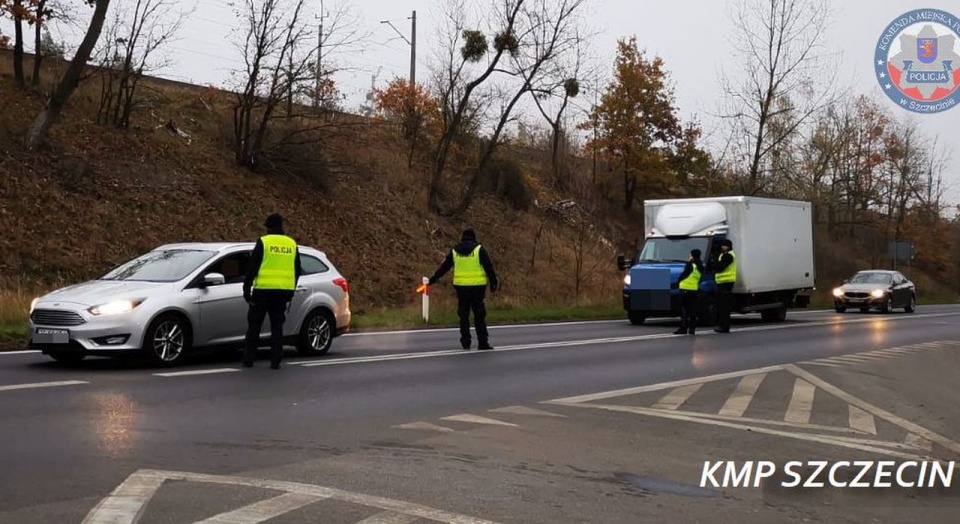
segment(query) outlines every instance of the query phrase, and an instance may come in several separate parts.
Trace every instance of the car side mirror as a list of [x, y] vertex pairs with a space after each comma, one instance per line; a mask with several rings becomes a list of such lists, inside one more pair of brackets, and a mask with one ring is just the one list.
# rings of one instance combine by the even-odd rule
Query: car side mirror
[[204, 276], [202, 283], [204, 287], [212, 286], [221, 285], [225, 284], [226, 280], [224, 275], [219, 273], [209, 273]]
[[849, 279], [844, 279], [843, 282], [843, 284], [845, 284], [849, 283]]

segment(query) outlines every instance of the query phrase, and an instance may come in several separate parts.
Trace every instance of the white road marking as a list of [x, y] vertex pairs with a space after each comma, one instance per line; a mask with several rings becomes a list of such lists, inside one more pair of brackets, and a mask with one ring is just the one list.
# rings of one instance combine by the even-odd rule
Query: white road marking
[[328, 498], [321, 496], [292, 492], [259, 502], [231, 511], [223, 513], [201, 521], [195, 524], [258, 524]]
[[93, 509], [82, 522], [82, 524], [133, 524], [140, 520], [150, 500], [165, 481], [167, 477], [152, 471], [138, 471], [129, 477], [120, 485], [116, 488]]
[[849, 415], [848, 416], [849, 426], [856, 430], [871, 434], [876, 435], [877, 431], [873, 415], [853, 405], [848, 404]]
[[427, 430], [443, 432], [453, 432], [456, 430], [449, 428], [425, 422], [414, 422], [393, 426], [391, 427], [398, 429]]
[[909, 349], [905, 347], [903, 348], [893, 348], [885, 350], [890, 353], [900, 354], [901, 355], [906, 355], [915, 354], [918, 352], [915, 350]]
[[358, 522], [357, 524], [409, 524], [418, 520], [418, 517], [404, 514], [386, 511], [370, 517]]
[[784, 420], [788, 422], [807, 424], [810, 420], [815, 392], [815, 387], [811, 384], [799, 378], [795, 380], [793, 392]]
[[839, 368], [843, 367], [843, 366], [835, 363], [831, 363], [827, 361], [814, 360], [816, 361], [805, 361], [800, 363], [803, 364], [814, 365], [826, 367]]
[[925, 451], [932, 451], [932, 442], [929, 441], [912, 433], [907, 433], [905, 440], [905, 444], [912, 447]]
[[0, 356], [9, 356], [16, 355], [33, 354], [40, 353], [40, 350], [18, 350], [14, 351], [0, 351]]
[[845, 427], [825, 426], [816, 424], [805, 423], [795, 423], [779, 420], [751, 418], [752, 417], [739, 417], [688, 411], [679, 411], [655, 410], [655, 411], [683, 413], [689, 416], [714, 420], [759, 424], [770, 426], [798, 428], [799, 429], [844, 433], [854, 435], [861, 435], [863, 433], [851, 428]]
[[[639, 341], [677, 338], [671, 332], [645, 335], [564, 341], [498, 347], [491, 351], [467, 351], [463, 349], [420, 352], [377, 356], [351, 357], [317, 361], [307, 361], [297, 364], [303, 367], [315, 367], [378, 362], [451, 356], [474, 355], [536, 349], [571, 347], [587, 345], [625, 343]], [[932, 314], [908, 317], [895, 317], [880, 319], [858, 319], [835, 321], [812, 322], [793, 324], [782, 324], [770, 326], [741, 328], [734, 330], [734, 334], [752, 332], [863, 323], [868, 322], [890, 322], [909, 319], [954, 316], [960, 316], [960, 312]], [[718, 336], [713, 332], [706, 332], [696, 336]]]
[[925, 439], [942, 446], [956, 453], [960, 453], [960, 444], [929, 430], [855, 397], [820, 379], [814, 375], [796, 366], [788, 364], [785, 368], [799, 377], [803, 378], [826, 392], [838, 397], [850, 404], [854, 405]]
[[852, 355], [851, 354], [848, 358], [858, 359], [862, 362], [868, 362], [885, 359], [889, 357], [878, 355], [872, 355], [864, 353], [860, 353]]
[[193, 376], [233, 372], [237, 372], [241, 370], [237, 368], [218, 368], [214, 369], [208, 369], [194, 370], [174, 372], [154, 373], [154, 376], [165, 377]]
[[87, 384], [90, 382], [71, 380], [69, 381], [57, 381], [51, 382], [31, 383], [8, 385], [0, 386], [0, 392], [5, 391], [24, 390], [28, 389], [45, 388], [66, 386]]
[[[572, 403], [559, 403], [567, 406], [590, 409], [599, 409], [611, 411], [655, 416], [663, 418], [710, 425], [796, 439], [839, 446], [859, 450], [914, 460], [921, 460], [923, 457], [876, 446], [861, 444], [829, 436], [824, 436], [807, 433], [788, 432], [759, 426], [753, 426], [703, 417], [694, 416], [679, 412], [653, 410], [649, 408], [630, 406]], [[547, 401], [556, 403], [556, 401]]]
[[869, 361], [869, 359], [865, 359], [861, 357], [854, 355], [846, 355], [842, 356], [831, 357], [833, 361], [847, 362], [850, 363], [861, 363]]
[[498, 524], [491, 521], [461, 515], [402, 501], [307, 484], [234, 476], [223, 476], [184, 472], [138, 470], [109, 496], [99, 503], [84, 520], [82, 524], [133, 524], [142, 514], [148, 502], [163, 481], [168, 480], [251, 487], [312, 496], [322, 499], [331, 499], [375, 508], [448, 524]]
[[762, 374], [748, 375], [741, 379], [736, 389], [726, 401], [718, 414], [723, 416], [742, 417], [763, 381], [768, 374]]
[[493, 419], [476, 415], [468, 414], [461, 414], [441, 418], [441, 420], [470, 423], [478, 424], [495, 425], [515, 427], [518, 427], [518, 425]]
[[491, 409], [490, 412], [497, 413], [502, 413], [522, 415], [539, 416], [566, 418], [566, 416], [542, 410], [531, 408], [524, 406], [516, 405], [518, 406], [513, 406]]
[[[561, 326], [568, 326], [617, 323], [627, 323], [626, 316], [622, 319], [595, 320], [581, 321], [538, 323], [512, 324], [488, 326], [488, 330], [528, 328], [556, 327]], [[451, 332], [460, 332], [458, 327], [450, 328], [435, 328], [385, 331], [357, 332], [344, 334], [343, 337], [358, 337], [415, 334]]]
[[674, 389], [653, 406], [653, 409], [657, 409], [676, 410], [703, 386], [703, 383], [681, 386]]
[[628, 388], [617, 390], [576, 396], [563, 398], [548, 402], [560, 404], [576, 404], [644, 393], [699, 383], [703, 383], [742, 377], [753, 374], [766, 373], [783, 369], [781, 365], [762, 368], [732, 372], [696, 378], [687, 379], [651, 385]]

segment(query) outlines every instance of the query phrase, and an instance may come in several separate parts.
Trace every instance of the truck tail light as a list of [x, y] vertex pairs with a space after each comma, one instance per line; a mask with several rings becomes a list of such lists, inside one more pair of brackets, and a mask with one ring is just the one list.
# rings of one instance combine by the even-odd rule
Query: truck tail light
[[349, 293], [349, 285], [348, 281], [344, 278], [337, 278], [333, 280], [333, 284], [341, 288], [345, 293]]

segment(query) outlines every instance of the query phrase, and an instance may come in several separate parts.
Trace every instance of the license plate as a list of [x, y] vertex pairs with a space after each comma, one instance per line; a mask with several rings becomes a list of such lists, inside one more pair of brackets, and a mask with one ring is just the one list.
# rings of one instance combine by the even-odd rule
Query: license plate
[[68, 330], [40, 328], [36, 328], [33, 334], [33, 342], [40, 344], [68, 344], [70, 339]]
[[859, 298], [849, 298], [848, 301], [852, 303], [858, 303], [863, 302], [867, 299]]

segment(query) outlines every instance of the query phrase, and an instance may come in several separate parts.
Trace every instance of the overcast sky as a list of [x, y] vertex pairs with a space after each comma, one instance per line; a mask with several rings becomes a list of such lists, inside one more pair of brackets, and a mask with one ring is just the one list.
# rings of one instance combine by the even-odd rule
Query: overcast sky
[[[617, 38], [636, 35], [641, 48], [664, 59], [676, 89], [677, 101], [685, 120], [697, 116], [707, 130], [716, 129], [713, 117], [723, 97], [717, 79], [722, 68], [732, 68], [740, 58], [730, 50], [735, 29], [729, 16], [735, 0], [686, 0], [682, 2], [639, 0], [592, 0], [587, 23], [599, 33], [592, 41], [592, 51], [606, 66], [612, 65]], [[920, 115], [903, 110], [883, 95], [874, 75], [873, 58], [878, 39], [892, 20], [915, 8], [938, 8], [960, 16], [960, 4], [955, 0], [925, 0], [921, 2], [897, 0], [831, 0], [833, 15], [826, 30], [827, 45], [843, 55], [838, 77], [844, 87], [873, 96], [897, 115], [912, 115], [913, 120], [926, 135], [936, 134], [955, 160], [960, 160], [960, 107], [933, 115]], [[435, 44], [436, 17], [441, 0], [347, 0], [352, 10], [373, 34], [371, 42], [359, 53], [341, 58], [356, 70], [340, 73], [336, 80], [348, 97], [347, 108], [358, 108], [370, 88], [373, 74], [381, 86], [395, 76], [408, 76], [410, 47], [389, 26], [378, 22], [389, 19], [409, 39], [411, 12], [417, 10], [418, 42], [418, 80], [425, 81]], [[243, 66], [230, 30], [238, 24], [231, 5], [234, 0], [180, 0], [184, 10], [196, 9], [169, 50], [176, 62], [158, 75], [203, 84], [228, 84], [230, 71]], [[960, 170], [953, 161], [944, 176], [953, 187], [949, 194], [951, 202], [960, 202]], [[57, 26], [53, 34], [78, 42], [79, 29]], [[311, 18], [318, 12], [322, 0], [308, 0]], [[0, 28], [10, 35], [10, 24], [4, 23]], [[77, 8], [85, 15], [91, 10]], [[326, 0], [327, 8], [334, 2]]]

